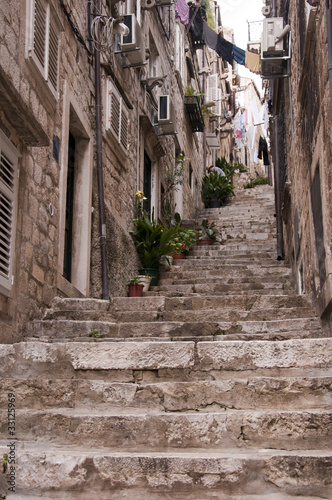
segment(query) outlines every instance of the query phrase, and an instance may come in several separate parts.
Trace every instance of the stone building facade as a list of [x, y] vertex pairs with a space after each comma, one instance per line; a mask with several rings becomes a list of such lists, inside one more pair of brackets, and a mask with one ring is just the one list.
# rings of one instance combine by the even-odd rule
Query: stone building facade
[[[22, 0], [2, 3], [0, 7], [0, 95], [1, 215], [2, 223], [0, 285], [1, 342], [13, 342], [23, 338], [27, 321], [40, 317], [56, 295], [68, 297], [103, 297], [102, 266], [106, 266], [110, 296], [126, 295], [125, 278], [137, 271], [139, 263], [130, 233], [135, 215], [135, 190], [143, 191], [157, 220], [163, 221], [162, 196], [167, 186], [167, 177], [180, 153], [185, 156], [185, 169], [182, 183], [174, 195], [175, 208], [183, 218], [191, 218], [202, 205], [200, 191], [204, 167], [212, 153], [207, 141], [207, 132], [214, 131], [216, 120], [207, 119], [205, 132], [194, 132], [183, 103], [186, 87], [191, 86], [201, 92], [206, 82], [203, 64], [213, 65], [222, 97], [230, 91], [220, 77], [230, 66], [207, 55], [206, 47], [199, 50], [193, 47], [185, 26], [176, 20], [173, 2], [140, 0], [79, 2], [75, 0]], [[133, 36], [127, 46], [119, 30], [119, 16], [129, 16]], [[167, 96], [167, 109], [174, 114], [166, 124], [157, 122], [161, 96]], [[232, 144], [230, 136], [216, 146], [214, 155], [230, 156]], [[212, 15], [218, 25], [220, 20], [216, 2], [210, 2]], [[106, 265], [101, 250], [100, 240], [106, 240]], [[100, 56], [100, 71], [96, 71], [96, 45]], [[223, 111], [229, 112], [230, 107], [226, 96]], [[98, 130], [100, 131], [102, 148], [98, 150]], [[101, 128], [96, 111], [98, 106], [101, 113]], [[96, 93], [97, 85], [100, 89], [100, 105]]]
[[329, 81], [329, 61], [332, 57], [331, 12], [331, 2], [325, 1], [279, 1], [267, 3], [266, 11], [272, 17], [282, 17], [285, 26], [289, 25], [291, 32], [284, 37], [284, 49], [287, 54], [291, 44], [290, 78], [278, 78], [270, 80], [271, 103], [273, 107], [270, 120], [277, 188], [277, 209], [279, 204], [282, 223], [280, 230], [282, 251], [293, 267], [296, 288], [301, 293], [312, 294], [314, 302], [321, 317], [331, 324], [332, 290], [332, 261], [331, 256], [332, 234], [332, 181], [331, 177], [332, 145], [331, 129], [332, 125], [331, 100], [331, 85]]

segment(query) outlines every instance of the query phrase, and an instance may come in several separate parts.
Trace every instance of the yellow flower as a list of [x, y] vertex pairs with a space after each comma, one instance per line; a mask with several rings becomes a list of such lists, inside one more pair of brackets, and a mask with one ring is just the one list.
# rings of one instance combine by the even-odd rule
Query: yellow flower
[[146, 200], [147, 198], [145, 197], [143, 192], [141, 191], [136, 191], [135, 195], [137, 199], [139, 199]]

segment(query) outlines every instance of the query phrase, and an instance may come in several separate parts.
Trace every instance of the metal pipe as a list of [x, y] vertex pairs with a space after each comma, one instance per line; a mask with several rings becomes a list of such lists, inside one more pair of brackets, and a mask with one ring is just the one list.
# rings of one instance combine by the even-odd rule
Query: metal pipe
[[329, 75], [330, 91], [331, 109], [332, 111], [332, 9], [329, 8], [329, 1], [327, 0], [327, 31], [328, 53], [328, 69]]
[[[102, 164], [102, 127], [101, 76], [100, 53], [99, 42], [95, 43], [95, 97], [96, 141], [97, 171], [99, 206], [100, 243], [101, 251], [102, 294], [102, 298], [109, 301], [108, 267], [107, 269], [107, 251], [106, 228], [104, 189], [103, 171]], [[94, 16], [99, 15], [100, 11], [100, 0], [94, 0]]]
[[278, 135], [278, 127], [277, 116], [274, 120], [274, 149], [275, 153], [274, 162], [274, 170], [275, 192], [275, 203], [276, 215], [277, 237], [277, 259], [282, 260], [284, 256], [283, 251], [283, 231], [282, 227], [281, 204], [280, 174], [279, 161]]
[[[207, 154], [206, 143], [206, 127], [204, 122], [203, 139], [203, 175], [207, 174], [206, 173], [206, 158]], [[205, 103], [206, 81], [206, 75], [207, 74], [203, 73], [203, 94], [202, 99], [204, 105]], [[205, 46], [203, 46], [203, 56], [202, 63], [203, 69], [205, 66]]]

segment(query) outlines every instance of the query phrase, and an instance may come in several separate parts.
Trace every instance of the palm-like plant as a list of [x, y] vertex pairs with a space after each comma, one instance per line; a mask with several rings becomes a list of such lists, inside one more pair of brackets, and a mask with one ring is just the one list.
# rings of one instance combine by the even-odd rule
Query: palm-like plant
[[161, 257], [165, 255], [169, 254], [170, 243], [179, 226], [172, 227], [166, 230], [162, 224], [157, 224], [153, 218], [151, 221], [145, 213], [142, 218], [134, 220], [134, 229], [131, 233], [133, 236], [136, 247], [143, 267], [145, 268], [158, 269]]

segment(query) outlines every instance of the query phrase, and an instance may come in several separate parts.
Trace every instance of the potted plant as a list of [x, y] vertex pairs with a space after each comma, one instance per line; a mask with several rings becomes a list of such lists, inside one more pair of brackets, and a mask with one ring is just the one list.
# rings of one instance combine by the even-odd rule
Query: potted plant
[[185, 253], [189, 251], [195, 242], [195, 233], [194, 229], [181, 227], [178, 227], [177, 231], [172, 239], [170, 243], [173, 259], [182, 259], [185, 257]]
[[198, 246], [207, 245], [213, 245], [217, 235], [215, 229], [215, 223], [211, 221], [210, 223], [208, 219], [203, 219], [201, 226], [202, 228], [202, 232], [198, 232], [197, 235], [197, 244]]
[[141, 276], [132, 276], [127, 280], [128, 286], [128, 296], [131, 297], [142, 297], [142, 296], [144, 285], [142, 282]]
[[202, 180], [202, 199], [206, 207], [215, 208], [220, 205], [228, 198], [235, 195], [234, 192], [234, 187], [226, 175], [224, 176], [219, 175], [217, 172], [214, 172], [204, 176]]
[[169, 244], [177, 230], [177, 225], [166, 230], [162, 224], [157, 224], [152, 213], [152, 220], [144, 213], [142, 217], [134, 220], [134, 229], [131, 233], [141, 261], [142, 267], [138, 272], [142, 275], [148, 275], [152, 277], [151, 286], [157, 285], [158, 277], [158, 270], [160, 263], [161, 257], [169, 254], [170, 246]]

